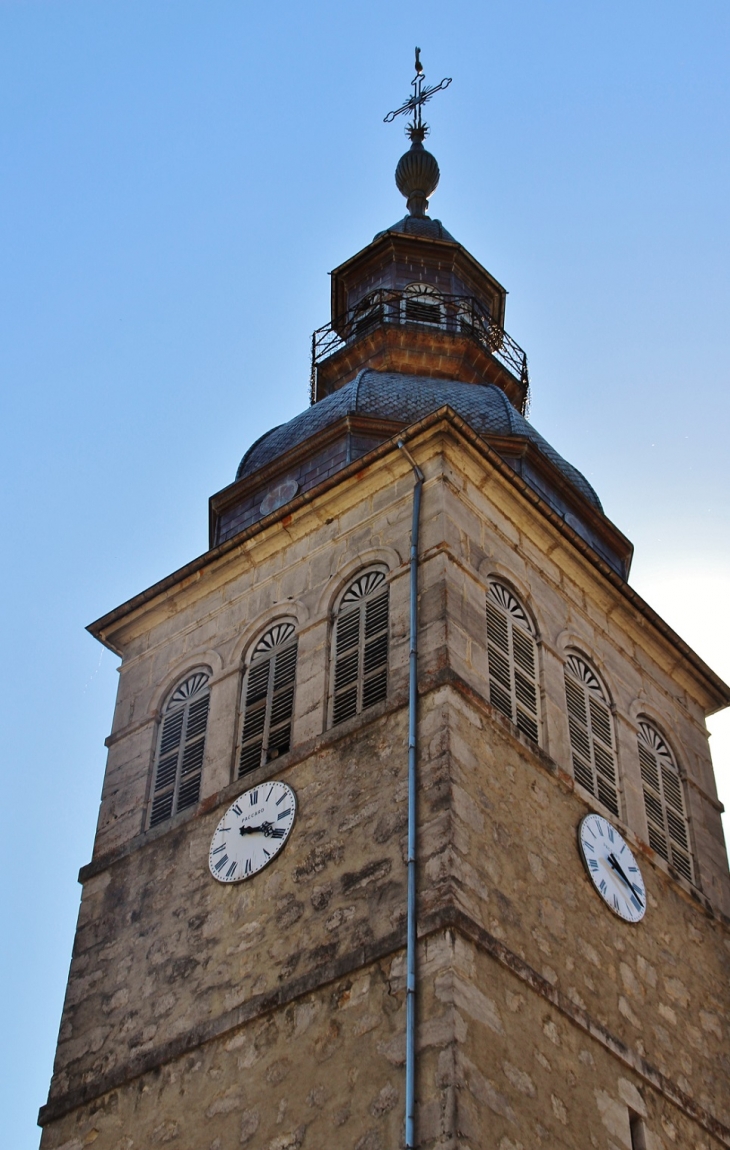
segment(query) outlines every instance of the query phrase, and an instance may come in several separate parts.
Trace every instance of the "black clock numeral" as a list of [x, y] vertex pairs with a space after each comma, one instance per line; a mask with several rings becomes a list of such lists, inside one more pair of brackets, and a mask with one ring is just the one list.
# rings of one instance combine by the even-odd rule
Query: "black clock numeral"
[[225, 842], [211, 851], [211, 854], [214, 855], [218, 854], [226, 849]]
[[617, 895], [614, 892], [613, 897], [613, 905], [615, 910], [618, 911], [619, 909], [619, 903]]
[[252, 874], [252, 866], [251, 859], [247, 858], [245, 862], [244, 873], [246, 875]]
[[630, 872], [634, 873], [638, 873], [638, 867], [629, 865], [627, 868]]
[[266, 848], [261, 848], [263, 849], [263, 853], [265, 854], [267, 858], [271, 858], [271, 856], [270, 852], [267, 851]]
[[266, 797], [266, 801], [268, 802], [274, 789], [274, 786], [272, 785]]
[[242, 811], [237, 803], [231, 808], [236, 815], [240, 816], [242, 815]]
[[219, 827], [218, 829], [218, 833], [222, 833], [227, 832], [231, 829], [228, 827]]
[[599, 885], [599, 890], [600, 888], [601, 892], [605, 894], [607, 890], [607, 886], [606, 881], [605, 879], [602, 879]]
[[599, 865], [598, 860], [594, 859], [589, 859], [588, 862], [590, 867], [592, 871], [597, 872], [599, 869]]
[[220, 872], [225, 865], [229, 860], [229, 859], [226, 853], [215, 865], [216, 872]]
[[610, 825], [608, 828], [608, 834], [609, 838], [612, 843], [614, 842], [614, 833], [613, 829]]
[[585, 842], [583, 844], [585, 850], [590, 850], [588, 851], [594, 852], [595, 850], [594, 846], [591, 843]]
[[286, 831], [282, 828], [273, 828], [270, 833], [270, 837], [276, 839], [280, 839], [285, 837]]
[[284, 792], [276, 802], [277, 807], [287, 796], [285, 790]]
[[604, 837], [603, 831], [602, 827], [600, 823], [598, 823], [597, 826], [598, 831], [601, 836]]
[[258, 802], [258, 797], [259, 793], [257, 788], [250, 793], [250, 806], [256, 806]]
[[234, 874], [238, 864], [235, 859], [231, 864], [226, 873], [226, 878], [231, 878]]
[[642, 905], [634, 894], [631, 895], [631, 900], [634, 905], [638, 911], [642, 911]]
[[279, 813], [277, 817], [277, 821], [287, 817], [291, 814], [291, 808], [287, 808], [287, 809]]

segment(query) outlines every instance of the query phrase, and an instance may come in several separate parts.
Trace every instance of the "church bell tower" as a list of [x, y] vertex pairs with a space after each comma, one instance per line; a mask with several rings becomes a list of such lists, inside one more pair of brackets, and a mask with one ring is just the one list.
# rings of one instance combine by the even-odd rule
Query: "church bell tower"
[[713, 1150], [730, 1146], [730, 880], [704, 717], [730, 703], [730, 690], [628, 584], [632, 545], [606, 515], [594, 488], [529, 424], [527, 356], [505, 329], [505, 288], [427, 211], [440, 171], [425, 143], [424, 103], [451, 81], [428, 88], [417, 51], [413, 95], [386, 120], [407, 114], [411, 144], [395, 170], [408, 214], [332, 272], [331, 320], [312, 335], [310, 407], [249, 446], [231, 484], [211, 497], [209, 550], [89, 626], [92, 634], [122, 660], [93, 858], [81, 869], [82, 898], [50, 1094], [39, 1115], [42, 1150], [300, 1150], [555, 1150]]

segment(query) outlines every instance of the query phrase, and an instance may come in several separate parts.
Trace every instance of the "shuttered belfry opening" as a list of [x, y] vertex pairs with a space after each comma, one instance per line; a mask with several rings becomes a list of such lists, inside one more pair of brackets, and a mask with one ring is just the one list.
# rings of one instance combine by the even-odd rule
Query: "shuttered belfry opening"
[[154, 826], [167, 820], [174, 814], [197, 803], [199, 798], [210, 697], [208, 672], [196, 671], [175, 688], [166, 706], [160, 732], [149, 825]]
[[333, 680], [331, 722], [335, 725], [372, 706], [387, 696], [388, 635], [389, 629], [389, 591], [384, 571], [372, 570], [360, 575], [350, 584], [342, 598], [335, 621], [333, 643]]
[[638, 748], [646, 814], [648, 823], [649, 842], [652, 848], [690, 882], [694, 881], [692, 859], [682, 780], [672, 752], [660, 733], [646, 719], [639, 722], [638, 739]]
[[414, 283], [407, 286], [404, 293], [403, 306], [403, 317], [405, 322], [409, 322], [434, 326], [440, 326], [443, 321], [443, 314], [440, 294], [436, 289], [429, 285], [421, 283]]
[[537, 678], [537, 647], [532, 623], [519, 601], [508, 588], [497, 582], [490, 582], [486, 605], [488, 662], [490, 702], [535, 741], [539, 741], [539, 698]]
[[617, 772], [613, 719], [605, 692], [597, 676], [583, 659], [571, 653], [565, 663], [565, 685], [574, 775], [577, 782], [587, 789], [615, 815], [619, 815]]
[[276, 758], [290, 749], [298, 648], [295, 624], [289, 620], [273, 625], [257, 643], [254, 649], [244, 682], [238, 770], [239, 777]]

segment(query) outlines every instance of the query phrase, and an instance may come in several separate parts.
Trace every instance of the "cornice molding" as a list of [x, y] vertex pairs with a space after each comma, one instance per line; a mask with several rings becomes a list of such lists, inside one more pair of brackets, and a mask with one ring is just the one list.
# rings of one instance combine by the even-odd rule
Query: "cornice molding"
[[123, 654], [114, 644], [112, 634], [115, 627], [154, 600], [172, 590], [179, 591], [199, 580], [205, 571], [219, 564], [221, 560], [245, 552], [250, 541], [273, 526], [289, 522], [296, 513], [351, 478], [360, 477], [382, 459], [392, 454], [405, 473], [407, 462], [401, 463], [397, 440], [412, 443], [427, 432], [433, 433], [441, 424], [456, 432], [544, 517], [623, 598], [676, 652], [679, 660], [688, 664], [713, 700], [706, 713], [711, 714], [730, 704], [730, 688], [688, 645], [547, 503], [494, 449], [448, 406], [443, 406], [310, 490], [219, 546], [213, 548], [89, 625], [86, 629], [117, 655]]

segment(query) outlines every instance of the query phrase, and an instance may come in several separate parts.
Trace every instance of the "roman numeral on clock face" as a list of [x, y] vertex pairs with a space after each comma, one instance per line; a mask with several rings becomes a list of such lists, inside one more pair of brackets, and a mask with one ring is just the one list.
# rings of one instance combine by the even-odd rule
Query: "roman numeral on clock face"
[[251, 791], [250, 796], [250, 805], [255, 807], [258, 803], [258, 799], [259, 793], [257, 789]]

